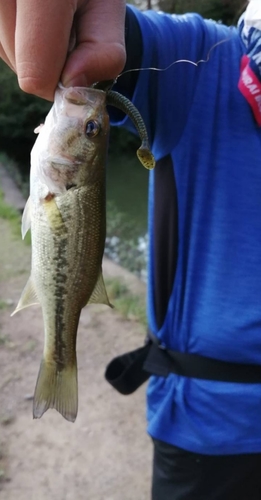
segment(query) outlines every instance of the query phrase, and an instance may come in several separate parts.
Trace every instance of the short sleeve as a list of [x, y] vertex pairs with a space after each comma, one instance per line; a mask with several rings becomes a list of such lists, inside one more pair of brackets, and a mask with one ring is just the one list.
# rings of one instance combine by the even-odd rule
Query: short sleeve
[[[227, 36], [226, 28], [211, 21], [205, 21], [199, 14], [171, 15], [151, 11], [141, 12], [134, 8], [129, 6], [138, 21], [142, 36], [143, 52], [141, 68], [133, 94], [133, 103], [140, 110], [147, 127], [150, 141], [154, 155], [158, 159], [170, 153], [178, 142], [185, 128], [199, 79], [202, 68], [201, 60], [207, 60], [212, 48], [218, 41]], [[129, 119], [115, 124], [126, 126], [130, 131], [135, 131]], [[124, 92], [121, 86], [119, 77], [118, 90]], [[135, 46], [127, 48], [135, 51]]]

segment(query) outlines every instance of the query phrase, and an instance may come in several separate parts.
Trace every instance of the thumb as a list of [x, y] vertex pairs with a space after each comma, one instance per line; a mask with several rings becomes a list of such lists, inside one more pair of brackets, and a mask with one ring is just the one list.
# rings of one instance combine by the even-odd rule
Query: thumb
[[124, 33], [125, 25], [125, 0], [96, 0], [93, 2], [84, 2], [83, 6], [77, 13], [74, 26], [75, 32], [76, 45], [71, 53], [69, 54], [61, 76], [63, 86], [88, 86], [97, 81], [113, 79], [117, 77], [124, 67], [126, 57]]
[[68, 58], [63, 71], [61, 79], [62, 83], [65, 87], [74, 86], [89, 86], [94, 83], [99, 81], [115, 79], [123, 69], [126, 57], [124, 45], [117, 43], [86, 43], [88, 42], [79, 44], [71, 53]]

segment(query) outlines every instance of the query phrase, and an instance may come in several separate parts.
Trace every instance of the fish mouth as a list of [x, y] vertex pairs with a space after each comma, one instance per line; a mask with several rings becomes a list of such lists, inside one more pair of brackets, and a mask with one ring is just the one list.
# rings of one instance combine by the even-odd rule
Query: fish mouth
[[77, 184], [73, 183], [67, 183], [66, 186], [65, 185], [67, 191], [73, 189], [73, 188], [77, 188]]

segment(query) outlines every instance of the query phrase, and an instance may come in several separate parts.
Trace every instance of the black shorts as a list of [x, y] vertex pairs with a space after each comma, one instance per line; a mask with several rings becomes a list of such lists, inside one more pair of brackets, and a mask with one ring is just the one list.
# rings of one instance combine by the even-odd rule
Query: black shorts
[[152, 500], [261, 500], [261, 454], [250, 454], [218, 456], [203, 455], [189, 452], [161, 441], [153, 440], [154, 446], [153, 476], [152, 485]]

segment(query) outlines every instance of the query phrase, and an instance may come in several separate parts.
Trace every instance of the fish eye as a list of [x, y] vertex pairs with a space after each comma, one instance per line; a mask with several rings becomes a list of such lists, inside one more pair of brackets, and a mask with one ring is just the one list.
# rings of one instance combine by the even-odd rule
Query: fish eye
[[86, 125], [85, 132], [87, 137], [93, 138], [94, 137], [99, 133], [100, 129], [100, 125], [97, 121], [93, 120], [91, 120], [86, 123]]

